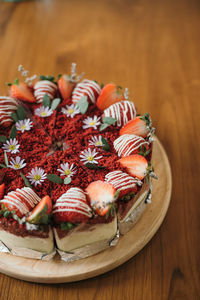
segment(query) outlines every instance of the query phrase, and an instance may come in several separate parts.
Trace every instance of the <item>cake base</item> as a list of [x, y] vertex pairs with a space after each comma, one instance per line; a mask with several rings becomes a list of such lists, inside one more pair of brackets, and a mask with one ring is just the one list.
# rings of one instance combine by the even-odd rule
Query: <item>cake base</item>
[[61, 261], [58, 255], [54, 257], [51, 261], [39, 261], [32, 259], [28, 259], [4, 253], [0, 253], [0, 271], [5, 274], [16, 278], [32, 282], [53, 283], [72, 282], [87, 279], [102, 274], [115, 268], [125, 262], [136, 254], [149, 242], [160, 226], [166, 214], [170, 201], [172, 183], [170, 165], [163, 147], [160, 142], [156, 139], [153, 152], [153, 159], [156, 172], [159, 178], [159, 180], [153, 182], [152, 203], [148, 205], [142, 216], [132, 229], [123, 236], [120, 236], [118, 243], [115, 247], [112, 247], [94, 256], [68, 263], [68, 262]]

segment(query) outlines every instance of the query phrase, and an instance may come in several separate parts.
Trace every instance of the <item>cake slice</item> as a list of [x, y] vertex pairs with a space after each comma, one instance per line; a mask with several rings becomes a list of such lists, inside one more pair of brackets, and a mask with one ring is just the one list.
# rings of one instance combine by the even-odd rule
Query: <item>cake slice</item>
[[[71, 188], [59, 198], [54, 206], [53, 213], [54, 222], [58, 223], [54, 227], [54, 231], [56, 242], [58, 249], [67, 252], [72, 252], [77, 249], [98, 243], [110, 240], [116, 235], [117, 227], [117, 219], [115, 215], [111, 216], [107, 218], [103, 216], [103, 211], [99, 206], [99, 215], [95, 215], [92, 212], [91, 206], [89, 206], [87, 202], [86, 193], [79, 188]], [[96, 187], [95, 181], [88, 186], [86, 190], [88, 196], [90, 200], [90, 205], [93, 198], [94, 200], [92, 190]], [[113, 197], [115, 195], [108, 192], [109, 196]], [[112, 190], [114, 188], [110, 185]]]
[[9, 193], [0, 201], [1, 205], [0, 218], [0, 239], [10, 250], [14, 250], [16, 248], [25, 248], [34, 250], [43, 253], [48, 254], [52, 252], [54, 248], [53, 234], [50, 226], [49, 225], [49, 216], [51, 212], [51, 202], [50, 198], [45, 197], [41, 200], [38, 196], [30, 187], [25, 187]]

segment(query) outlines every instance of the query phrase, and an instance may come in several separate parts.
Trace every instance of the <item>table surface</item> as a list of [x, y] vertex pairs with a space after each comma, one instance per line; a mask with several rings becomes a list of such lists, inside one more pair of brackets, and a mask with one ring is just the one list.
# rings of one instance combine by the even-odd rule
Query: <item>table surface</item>
[[200, 149], [199, 119], [200, 111], [199, 99], [200, 95], [200, 2], [193, 0], [151, 0], [126, 0], [106, 1], [76, 0], [72, 1], [58, 0], [43, 0], [18, 3], [0, 3], [0, 48], [1, 64], [0, 81], [1, 95], [6, 92], [5, 82], [13, 80], [17, 75], [17, 65], [22, 64], [34, 74], [49, 74], [64, 73], [69, 70], [71, 62], [76, 61], [80, 71], [86, 72], [88, 78], [106, 83], [112, 81], [129, 88], [131, 97], [142, 112], [149, 112], [157, 129], [157, 135], [165, 147], [171, 163], [173, 178], [173, 193], [168, 213], [160, 229], [148, 245], [139, 253], [125, 264], [110, 272], [95, 278], [71, 284], [48, 285], [28, 283], [0, 275], [0, 300], [15, 299], [19, 300], [57, 299], [84, 300], [113, 299], [117, 300], [142, 299], [200, 299], [200, 247], [199, 238], [200, 228], [199, 181], [200, 157], [198, 153]]

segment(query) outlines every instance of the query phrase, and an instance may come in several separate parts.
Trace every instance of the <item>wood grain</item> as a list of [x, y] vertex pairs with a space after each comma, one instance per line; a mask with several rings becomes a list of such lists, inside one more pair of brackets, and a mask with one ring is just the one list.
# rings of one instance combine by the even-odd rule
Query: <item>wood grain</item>
[[27, 283], [0, 275], [0, 300], [15, 299], [19, 300], [44, 298], [49, 299], [93, 300], [104, 299], [126, 300], [133, 299], [139, 300], [182, 299], [200, 299], [200, 245], [199, 240], [200, 226], [199, 183], [200, 155], [200, 135], [199, 126], [200, 104], [200, 40], [199, 36], [200, 20], [200, 2], [196, 0], [131, 0], [103, 0], [99, 1], [81, 0], [68, 1], [60, 0], [39, 0], [15, 4], [0, 2], [0, 51], [1, 59], [0, 88], [2, 94], [6, 92], [5, 81], [10, 81], [17, 76], [17, 66], [21, 63], [33, 73], [61, 73], [66, 71], [72, 61], [77, 61], [80, 71], [85, 71], [89, 78], [104, 82], [113, 81], [129, 88], [131, 97], [142, 112], [149, 111], [157, 129], [157, 134], [167, 151], [172, 166], [173, 182], [172, 200], [167, 215], [161, 228], [148, 245], [131, 260], [114, 270], [104, 275], [78, 283], [64, 284], [53, 286]]
[[33, 282], [52, 283], [56, 283], [71, 282], [85, 279], [97, 276], [113, 269], [125, 262], [136, 254], [146, 245], [156, 232], [162, 223], [168, 208], [171, 196], [172, 182], [170, 166], [165, 152], [162, 146], [158, 140], [156, 140], [154, 146], [153, 157], [154, 165], [156, 169], [156, 173], [160, 180], [153, 182], [152, 204], [148, 205], [140, 220], [137, 223], [126, 235], [120, 237], [118, 244], [114, 247], [106, 250], [92, 257], [69, 263], [62, 262], [58, 256], [48, 262], [33, 260], [15, 256], [8, 254], [0, 253], [0, 272], [14, 277], [20, 279]]

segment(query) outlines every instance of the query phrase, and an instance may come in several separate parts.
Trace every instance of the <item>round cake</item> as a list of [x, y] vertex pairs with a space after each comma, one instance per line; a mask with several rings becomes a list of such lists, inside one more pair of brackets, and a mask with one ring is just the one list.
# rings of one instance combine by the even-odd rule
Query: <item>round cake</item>
[[56, 78], [52, 76], [35, 76], [27, 77], [28, 73], [20, 64], [19, 69], [23, 79], [16, 79], [13, 83], [9, 83], [9, 96], [0, 96], [0, 240], [8, 249], [25, 248], [48, 254], [56, 248], [63, 254], [82, 257], [88, 256], [98, 252], [113, 244], [120, 234], [125, 234], [137, 221], [151, 199], [151, 178], [155, 176], [151, 163], [154, 129], [148, 113], [141, 115], [129, 97], [128, 90], [112, 83], [103, 85], [93, 80], [83, 79], [83, 74], [77, 75], [76, 66], [73, 62], [70, 75], [60, 75]]

